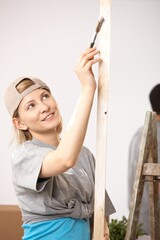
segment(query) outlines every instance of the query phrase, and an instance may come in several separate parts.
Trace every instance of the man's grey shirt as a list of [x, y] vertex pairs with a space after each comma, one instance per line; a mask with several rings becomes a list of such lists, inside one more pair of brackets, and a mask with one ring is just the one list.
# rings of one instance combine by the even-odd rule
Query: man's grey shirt
[[[131, 200], [132, 189], [133, 187], [136, 170], [137, 162], [138, 162], [140, 145], [142, 137], [143, 131], [143, 127], [140, 127], [133, 137], [131, 142], [130, 145], [129, 153], [128, 170], [128, 207], [129, 207]], [[144, 186], [143, 196], [142, 199], [140, 211], [139, 222], [143, 224], [143, 228], [146, 234], [150, 235], [150, 222], [149, 205], [149, 201], [148, 186], [147, 181]], [[158, 157], [158, 161], [160, 164], [160, 122], [157, 122], [157, 137]]]

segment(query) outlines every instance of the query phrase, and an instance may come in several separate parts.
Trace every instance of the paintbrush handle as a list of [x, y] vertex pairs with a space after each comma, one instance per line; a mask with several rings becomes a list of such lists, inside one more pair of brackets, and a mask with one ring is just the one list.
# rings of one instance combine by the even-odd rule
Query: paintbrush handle
[[91, 48], [94, 46], [97, 35], [97, 32], [95, 32], [93, 38], [91, 42], [90, 47]]

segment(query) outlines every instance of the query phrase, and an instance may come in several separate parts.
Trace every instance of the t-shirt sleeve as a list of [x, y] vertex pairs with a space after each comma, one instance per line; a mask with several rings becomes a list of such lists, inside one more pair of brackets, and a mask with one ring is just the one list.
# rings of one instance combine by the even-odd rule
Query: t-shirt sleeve
[[43, 181], [38, 181], [38, 179], [43, 160], [45, 156], [46, 156], [48, 152], [53, 151], [53, 149], [44, 147], [40, 147], [36, 145], [30, 141], [28, 141], [17, 147], [17, 149], [13, 152], [12, 157], [12, 165], [13, 183], [18, 186], [24, 188], [25, 188], [39, 192], [43, 190], [49, 179], [43, 179]]
[[133, 187], [136, 171], [138, 160], [139, 159], [140, 145], [143, 132], [143, 128], [140, 128], [133, 137], [130, 143], [129, 149], [128, 162], [128, 209], [130, 206], [131, 199]]

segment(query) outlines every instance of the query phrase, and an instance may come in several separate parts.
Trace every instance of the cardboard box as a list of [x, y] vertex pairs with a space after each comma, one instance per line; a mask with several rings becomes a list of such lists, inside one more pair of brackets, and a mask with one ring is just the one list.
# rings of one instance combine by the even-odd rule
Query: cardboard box
[[21, 213], [19, 207], [16, 205], [0, 205], [0, 240], [21, 240], [23, 235], [22, 221]]

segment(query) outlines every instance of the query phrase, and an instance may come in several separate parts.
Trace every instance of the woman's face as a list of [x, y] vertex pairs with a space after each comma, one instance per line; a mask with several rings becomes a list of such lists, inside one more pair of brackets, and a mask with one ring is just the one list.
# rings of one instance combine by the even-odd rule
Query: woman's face
[[22, 130], [27, 130], [27, 128], [34, 137], [34, 133], [38, 133], [38, 134], [42, 133], [49, 132], [52, 130], [56, 130], [56, 129], [59, 125], [61, 121], [61, 116], [58, 109], [57, 105], [54, 99], [50, 93], [47, 90], [43, 89], [38, 89], [34, 91], [25, 96], [21, 102], [18, 109], [19, 117], [16, 124], [15, 123], [16, 127]]

